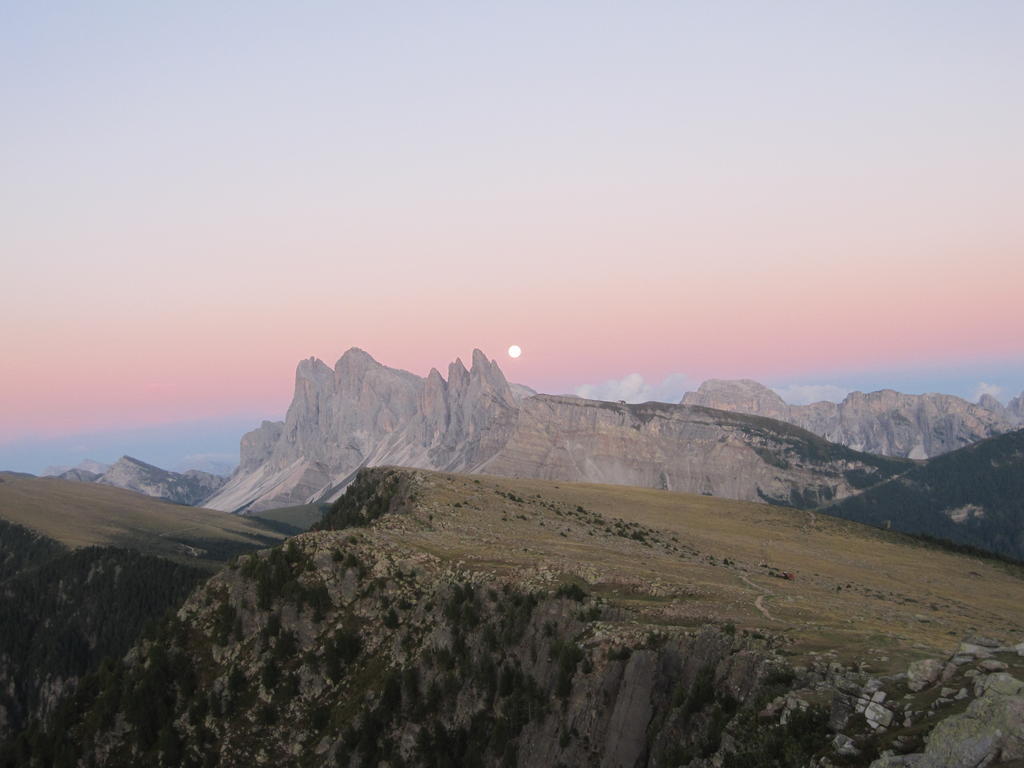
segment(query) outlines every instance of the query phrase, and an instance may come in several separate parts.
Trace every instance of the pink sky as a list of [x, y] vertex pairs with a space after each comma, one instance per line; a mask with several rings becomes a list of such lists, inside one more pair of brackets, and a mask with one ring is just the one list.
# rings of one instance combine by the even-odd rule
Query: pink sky
[[[820, 381], [835, 372], [989, 363], [1024, 371], [1024, 201], [1022, 5], [1010, 2], [984, 6], [867, 2], [824, 14], [812, 3], [736, 11], [731, 4], [555, 9], [536, 6], [393, 17], [378, 10], [293, 10], [285, 17], [261, 6], [239, 16], [200, 3], [186, 10], [143, 7], [77, 16], [19, 10], [0, 31], [6, 114], [0, 133], [0, 360], [0, 439], [232, 415], [283, 413], [297, 360], [314, 354], [331, 364], [348, 346], [361, 346], [383, 363], [422, 374], [478, 347], [499, 358], [509, 378], [551, 392], [633, 373]], [[512, 342], [525, 348], [518, 362], [503, 356]]]

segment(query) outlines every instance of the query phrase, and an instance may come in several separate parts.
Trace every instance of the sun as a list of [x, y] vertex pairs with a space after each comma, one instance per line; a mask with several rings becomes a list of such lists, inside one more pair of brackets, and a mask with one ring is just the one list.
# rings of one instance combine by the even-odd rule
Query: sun
[[514, 359], [517, 358], [522, 354], [522, 350], [520, 346], [516, 345], [513, 345], [508, 348], [508, 356]]

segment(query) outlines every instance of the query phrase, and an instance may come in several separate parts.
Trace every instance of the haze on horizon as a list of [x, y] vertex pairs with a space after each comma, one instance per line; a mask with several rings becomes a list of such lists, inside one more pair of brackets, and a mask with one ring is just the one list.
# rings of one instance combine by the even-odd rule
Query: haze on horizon
[[[676, 3], [402, 7], [271, 4], [142, 6], [120, 2], [10, 6], [0, 11], [0, 93], [7, 109], [0, 130], [0, 242], [4, 271], [0, 320], [0, 443], [8, 445], [192, 424], [212, 435], [198, 450], [219, 451], [241, 424], [281, 415], [290, 397], [294, 363], [313, 354], [332, 364], [348, 346], [361, 346], [383, 363], [422, 374], [478, 347], [497, 357], [509, 378], [543, 391], [569, 392], [637, 377], [651, 392], [696, 386], [704, 377], [750, 377], [778, 387], [892, 388], [976, 396], [983, 386], [1005, 398], [1024, 390], [1021, 288], [1024, 283], [1024, 170], [1023, 5], [1007, 1], [977, 5], [941, 2], [748, 5]], [[514, 342], [525, 350], [517, 361], [502, 354]]]

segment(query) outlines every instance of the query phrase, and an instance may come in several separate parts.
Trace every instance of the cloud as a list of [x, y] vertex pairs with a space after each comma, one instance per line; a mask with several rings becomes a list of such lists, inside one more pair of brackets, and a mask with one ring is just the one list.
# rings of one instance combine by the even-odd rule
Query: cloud
[[997, 399], [1001, 400], [1000, 396], [1003, 391], [1003, 387], [985, 382], [978, 382], [973, 393], [972, 402], [977, 402], [983, 395], [987, 394]]
[[851, 390], [850, 388], [832, 384], [791, 384], [783, 387], [773, 387], [772, 389], [789, 404], [796, 405], [804, 405], [821, 401], [840, 402]]
[[575, 394], [584, 398], [609, 401], [625, 401], [631, 403], [638, 403], [652, 401], [674, 403], [678, 403], [686, 391], [693, 387], [693, 382], [683, 373], [674, 373], [667, 376], [660, 382], [647, 382], [640, 373], [632, 373], [620, 379], [612, 379], [596, 384], [585, 384], [576, 388]]

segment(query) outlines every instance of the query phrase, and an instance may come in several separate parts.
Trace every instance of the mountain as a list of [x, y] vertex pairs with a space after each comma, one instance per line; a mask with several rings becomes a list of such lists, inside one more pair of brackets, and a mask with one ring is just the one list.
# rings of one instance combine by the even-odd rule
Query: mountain
[[459, 359], [449, 366], [446, 379], [434, 368], [426, 378], [383, 366], [362, 350], [350, 349], [332, 368], [312, 357], [297, 367], [294, 397], [284, 422], [267, 422], [241, 439], [239, 469], [205, 504], [225, 511], [250, 512], [335, 499], [360, 467], [387, 464], [443, 470], [636, 485], [814, 507], [894, 475], [906, 468], [899, 461], [858, 453], [779, 421], [697, 407], [653, 403], [629, 405], [550, 395], [517, 396], [496, 363], [475, 349], [470, 370]]
[[768, 387], [751, 380], [723, 380], [711, 379], [702, 383], [696, 392], [687, 392], [680, 403], [764, 416], [792, 423], [829, 440], [862, 451], [891, 456], [924, 459], [960, 448], [986, 438], [1012, 430], [1024, 424], [1024, 393], [1005, 407], [989, 395], [983, 395], [977, 405], [952, 395], [934, 394], [912, 395], [885, 389], [870, 393], [852, 392], [840, 403], [823, 401], [807, 405], [790, 405]]
[[57, 466], [50, 466], [44, 469], [41, 476], [59, 476], [64, 475], [70, 472], [78, 471], [99, 476], [107, 471], [111, 465], [100, 462], [90, 459], [84, 459], [77, 465], [73, 467], [61, 465]]
[[210, 569], [218, 566], [234, 555], [279, 542], [285, 537], [277, 527], [257, 520], [201, 508], [180, 506], [107, 485], [0, 473], [0, 519], [21, 526], [71, 549], [91, 546], [124, 547]]
[[1017, 430], [935, 458], [865, 492], [827, 507], [821, 511], [839, 517], [916, 534], [923, 534], [991, 551], [1019, 560], [1024, 560], [1024, 430]]
[[43, 476], [55, 476], [64, 480], [86, 483], [97, 483], [114, 486], [186, 506], [196, 506], [201, 504], [221, 487], [226, 481], [225, 477], [196, 469], [180, 472], [168, 471], [129, 456], [123, 456], [111, 466], [88, 460], [83, 461], [75, 468], [57, 467], [48, 467]]
[[129, 456], [123, 456], [94, 482], [135, 491], [146, 495], [189, 506], [201, 504], [224, 484], [225, 478], [197, 470], [191, 470], [181, 473], [167, 471]]
[[[736, 768], [825, 765], [865, 766], [886, 750], [876, 766], [973, 766], [1013, 759], [1024, 732], [1020, 711], [1024, 657], [1024, 579], [1014, 566], [927, 548], [901, 535], [795, 510], [647, 489], [377, 468], [360, 472], [315, 530], [244, 558], [217, 574], [119, 660], [91, 675], [42, 723], [34, 723], [0, 753], [0, 765], [175, 765], [494, 766], [676, 766]], [[917, 754], [913, 762], [891, 761], [896, 752]], [[951, 638], [971, 638], [950, 653]]]

